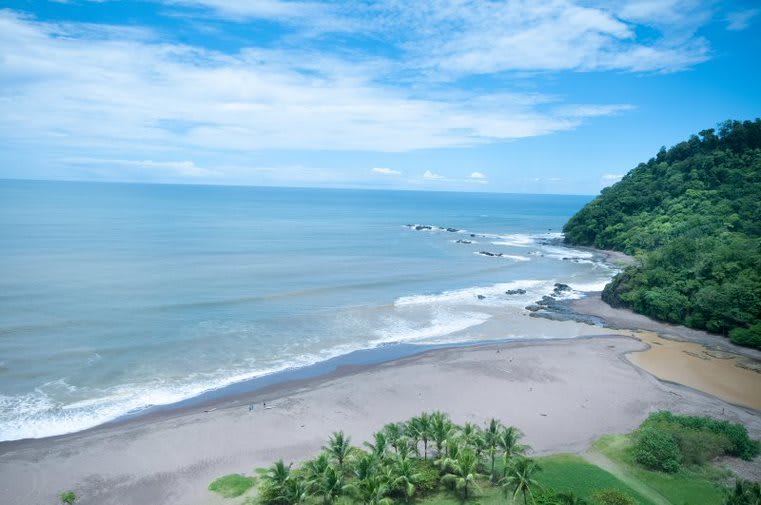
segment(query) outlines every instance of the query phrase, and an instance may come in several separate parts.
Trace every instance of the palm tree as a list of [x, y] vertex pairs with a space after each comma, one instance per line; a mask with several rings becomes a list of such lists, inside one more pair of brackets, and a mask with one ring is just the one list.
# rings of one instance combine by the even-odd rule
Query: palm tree
[[504, 427], [499, 420], [492, 418], [489, 422], [486, 429], [483, 431], [484, 437], [485, 447], [490, 459], [491, 466], [490, 467], [490, 477], [493, 482], [496, 481], [495, 468], [496, 457], [499, 446], [499, 437]]
[[388, 495], [389, 487], [383, 478], [377, 475], [373, 475], [346, 486], [346, 490], [348, 491], [364, 505], [392, 505], [393, 501], [385, 495]]
[[519, 458], [509, 467], [506, 477], [502, 479], [502, 488], [505, 495], [511, 495], [513, 500], [520, 494], [522, 494], [524, 505], [529, 505], [529, 499], [533, 500], [533, 495], [532, 488], [540, 486], [534, 477], [542, 468], [533, 460], [529, 458]]
[[413, 452], [415, 452], [413, 447], [410, 443], [409, 439], [403, 436], [397, 443], [397, 458], [403, 459], [407, 459], [411, 456]]
[[375, 453], [371, 453], [367, 454], [364, 454], [356, 460], [353, 472], [355, 477], [360, 481], [375, 475], [377, 474], [379, 460]]
[[502, 452], [503, 454], [503, 464], [504, 462], [503, 477], [506, 473], [512, 460], [517, 456], [524, 455], [528, 447], [520, 444], [519, 441], [523, 435], [516, 427], [510, 426], [501, 431], [497, 440], [497, 444]]
[[761, 505], [761, 484], [743, 480], [737, 480], [733, 491], [729, 494], [727, 496], [724, 503], [726, 505]]
[[305, 501], [308, 495], [308, 490], [306, 482], [301, 478], [293, 478], [293, 476], [287, 480], [282, 488], [280, 497], [282, 502], [288, 505], [296, 505]]
[[415, 429], [419, 438], [423, 443], [424, 460], [427, 460], [427, 455], [428, 443], [431, 438], [431, 417], [428, 413], [424, 412], [421, 415], [414, 419]]
[[397, 458], [393, 465], [391, 473], [392, 477], [392, 487], [401, 490], [405, 498], [405, 502], [408, 502], [414, 495], [417, 489], [417, 485], [420, 480], [421, 476], [412, 460]]
[[398, 445], [400, 440], [403, 436], [404, 432], [403, 427], [401, 423], [389, 423], [384, 426], [383, 431], [388, 442], [390, 446], [394, 448], [395, 451], [398, 455]]
[[480, 474], [478, 472], [479, 461], [474, 452], [470, 449], [463, 449], [456, 459], [450, 461], [448, 472], [442, 479], [442, 482], [454, 485], [455, 489], [462, 492], [465, 500], [469, 498], [471, 489], [478, 488], [477, 480]]
[[388, 441], [386, 435], [383, 431], [381, 431], [374, 434], [374, 442], [372, 443], [365, 442], [365, 446], [369, 448], [372, 454], [373, 454], [379, 459], [383, 459], [387, 455]]
[[350, 444], [350, 438], [344, 435], [343, 430], [332, 434], [328, 442], [328, 445], [322, 448], [336, 460], [339, 469], [343, 471], [345, 462], [351, 452], [352, 448]]
[[281, 458], [265, 471], [264, 478], [266, 479], [276, 486], [282, 486], [290, 477], [292, 463], [286, 466]]
[[454, 433], [454, 425], [446, 414], [437, 411], [432, 414], [430, 419], [431, 423], [431, 437], [436, 445], [437, 453], [441, 459], [441, 457], [444, 451], [446, 441]]
[[304, 464], [303, 469], [305, 480], [306, 478], [307, 487], [311, 492], [315, 492], [319, 486], [319, 481], [330, 466], [330, 460], [328, 454], [323, 451], [317, 458], [308, 461]]
[[331, 466], [328, 467], [314, 484], [312, 488], [315, 493], [323, 497], [323, 504], [328, 505], [332, 504], [338, 497], [342, 495], [345, 490], [344, 482], [342, 472]]

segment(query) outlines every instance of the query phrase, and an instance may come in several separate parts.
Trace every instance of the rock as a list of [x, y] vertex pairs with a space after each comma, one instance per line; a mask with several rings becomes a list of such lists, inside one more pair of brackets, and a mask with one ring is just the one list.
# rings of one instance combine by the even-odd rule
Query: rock
[[417, 225], [413, 228], [418, 231], [427, 230], [432, 230], [432, 226], [426, 225]]
[[477, 236], [474, 234], [470, 234], [471, 239], [472, 238], [474, 238]]
[[459, 239], [455, 241], [455, 243], [462, 244], [472, 244], [472, 241], [468, 240]]
[[480, 300], [482, 300], [486, 298], [484, 295], [478, 294], [477, 297]]
[[506, 291], [505, 294], [510, 295], [519, 295], [526, 294], [526, 290], [524, 289], [518, 288], [520, 289], [511, 289]]
[[526, 305], [525, 309], [531, 311], [531, 312], [535, 312], [543, 309], [542, 308], [540, 305], [534, 304], [532, 304], [527, 306]]
[[555, 283], [554, 286], [554, 291], [557, 292], [562, 292], [569, 291], [572, 289], [569, 285], [561, 283]]
[[455, 228], [448, 227], [447, 229], [446, 227], [446, 231], [452, 233], [458, 232], [459, 230]]

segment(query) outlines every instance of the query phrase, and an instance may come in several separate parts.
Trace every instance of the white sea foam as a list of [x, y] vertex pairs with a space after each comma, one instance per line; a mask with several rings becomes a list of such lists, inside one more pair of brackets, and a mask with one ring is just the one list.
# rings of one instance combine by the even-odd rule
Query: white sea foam
[[387, 321], [387, 326], [374, 332], [378, 338], [370, 343], [376, 345], [387, 343], [412, 342], [442, 337], [458, 333], [488, 321], [492, 316], [481, 312], [460, 312], [456, 313], [442, 310], [438, 310], [429, 324], [422, 326], [416, 326], [409, 321], [401, 319]]
[[[540, 280], [517, 280], [511, 282], [494, 284], [489, 286], [477, 286], [431, 294], [406, 296], [398, 298], [393, 304], [397, 307], [404, 307], [426, 305], [457, 305], [479, 303], [487, 300], [491, 297], [504, 295], [505, 291], [513, 289], [523, 289], [527, 291], [526, 295], [519, 295], [502, 301], [521, 300], [550, 292], [555, 280], [544, 281]], [[486, 297], [485, 300], [478, 300], [479, 295]]]

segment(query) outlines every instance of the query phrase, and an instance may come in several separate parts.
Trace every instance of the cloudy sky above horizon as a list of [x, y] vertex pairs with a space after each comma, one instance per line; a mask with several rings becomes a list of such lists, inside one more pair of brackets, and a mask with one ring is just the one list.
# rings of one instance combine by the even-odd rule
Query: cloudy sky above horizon
[[761, 5], [757, 2], [718, 2], [685, 0], [521, 1], [430, 0], [426, 1], [172, 0], [141, 1], [30, 0], [1, 2], [0, 19], [0, 178], [12, 178], [549, 193], [594, 194], [664, 146], [726, 119], [749, 119], [761, 115], [758, 56], [761, 52]]

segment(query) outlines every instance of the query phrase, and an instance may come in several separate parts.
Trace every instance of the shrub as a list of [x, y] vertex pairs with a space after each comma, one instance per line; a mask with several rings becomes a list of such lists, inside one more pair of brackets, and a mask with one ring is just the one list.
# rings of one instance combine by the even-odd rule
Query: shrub
[[761, 323], [757, 323], [749, 328], [736, 328], [730, 331], [730, 340], [736, 344], [761, 349]]
[[[669, 431], [673, 434], [678, 432], [683, 433], [685, 429], [712, 433], [725, 436], [731, 445], [724, 454], [739, 457], [746, 460], [751, 460], [761, 452], [761, 447], [758, 441], [752, 440], [749, 436], [747, 430], [742, 424], [719, 420], [704, 416], [679, 416], [667, 411], [660, 411], [650, 415], [641, 427], [650, 427]], [[697, 439], [696, 443], [704, 443]]]
[[231, 474], [219, 478], [215, 480], [209, 485], [208, 489], [221, 495], [226, 498], [231, 498], [240, 496], [250, 489], [254, 484], [256, 478], [248, 477], [238, 474]]
[[596, 505], [637, 505], [637, 502], [630, 496], [620, 491], [613, 489], [603, 490], [595, 492], [592, 496], [592, 502]]
[[67, 491], [63, 493], [62, 493], [60, 497], [62, 503], [66, 505], [73, 505], [77, 499], [76, 494], [72, 491]]
[[438, 489], [440, 476], [438, 470], [431, 461], [418, 461], [418, 467], [419, 479], [416, 486], [418, 495], [424, 495], [432, 493]]
[[659, 430], [653, 427], [643, 427], [635, 434], [634, 455], [637, 462], [648, 468], [673, 473], [679, 470], [682, 459], [682, 455], [678, 444], [674, 436], [670, 432]]
[[702, 465], [720, 456], [728, 453], [732, 447], [732, 443], [726, 435], [718, 433], [688, 429], [675, 430], [669, 430], [676, 439], [683, 457], [683, 463], [687, 465]]

